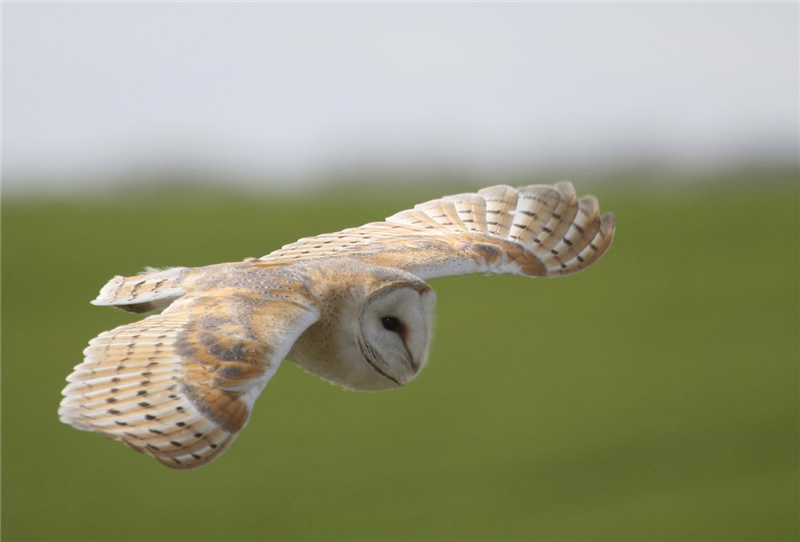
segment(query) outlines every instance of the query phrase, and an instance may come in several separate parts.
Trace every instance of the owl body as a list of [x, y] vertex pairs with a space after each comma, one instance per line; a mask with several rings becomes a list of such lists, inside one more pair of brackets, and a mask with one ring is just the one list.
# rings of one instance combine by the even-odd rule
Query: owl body
[[[317, 260], [301, 261], [294, 264], [270, 264], [254, 259], [248, 261], [183, 270], [181, 284], [196, 293], [201, 300], [206, 297], [218, 303], [206, 308], [202, 320], [204, 328], [219, 330], [227, 320], [217, 315], [219, 302], [235, 295], [240, 299], [235, 321], [253, 330], [253, 337], [258, 341], [257, 328], [272, 326], [268, 323], [257, 324], [251, 321], [265, 301], [272, 299], [297, 303], [314, 313], [318, 319], [295, 342], [286, 358], [304, 370], [348, 389], [370, 391], [389, 389], [406, 384], [417, 374], [426, 361], [435, 300], [432, 288], [412, 274], [396, 269], [386, 268], [347, 258], [332, 258]], [[396, 317], [407, 323], [401, 333], [385, 335], [387, 339], [399, 338], [398, 359], [409, 362], [395, 367], [388, 363], [367, 338], [369, 329], [381, 339], [380, 329], [374, 329], [384, 317]], [[232, 355], [216, 347], [223, 359]], [[172, 310], [183, 310], [178, 301]], [[384, 350], [391, 349], [392, 344], [384, 344]], [[366, 317], [365, 313], [371, 310], [377, 312]], [[226, 310], [230, 310], [230, 304], [225, 301]]]
[[426, 278], [477, 273], [508, 273], [530, 277], [560, 276], [577, 272], [598, 261], [611, 244], [615, 227], [613, 214], [600, 215], [596, 199], [590, 196], [578, 199], [568, 182], [553, 186], [537, 185], [514, 189], [503, 185], [424, 203], [381, 222], [301, 240], [261, 258], [197, 268], [148, 269], [140, 276], [112, 278], [93, 304], [115, 306], [135, 313], [163, 309], [161, 313], [101, 334], [84, 351], [85, 360], [69, 375], [59, 413], [65, 423], [115, 439], [174, 468], [192, 469], [214, 460], [230, 445], [248, 421], [254, 403], [285, 358], [308, 372], [348, 389], [378, 391], [406, 386], [428, 362], [436, 297]]

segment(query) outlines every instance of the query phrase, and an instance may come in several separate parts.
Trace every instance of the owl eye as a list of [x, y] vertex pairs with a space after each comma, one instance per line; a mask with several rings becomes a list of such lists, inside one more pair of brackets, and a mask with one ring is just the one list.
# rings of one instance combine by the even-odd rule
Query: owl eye
[[401, 324], [398, 318], [393, 316], [382, 317], [382, 324], [385, 329], [389, 331], [395, 332], [399, 332], [401, 328]]

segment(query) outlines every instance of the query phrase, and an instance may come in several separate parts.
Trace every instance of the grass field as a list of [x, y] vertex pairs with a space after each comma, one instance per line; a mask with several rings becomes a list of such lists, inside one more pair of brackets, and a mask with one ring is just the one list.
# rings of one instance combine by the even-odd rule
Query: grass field
[[430, 281], [438, 293], [436, 335], [429, 365], [417, 381], [400, 391], [372, 394], [342, 391], [285, 363], [258, 402], [251, 422], [232, 448], [214, 464], [196, 471], [174, 472], [120, 445], [59, 423], [56, 413], [64, 380], [91, 337], [137, 316], [88, 304], [111, 275], [136, 273], [145, 266], [202, 265], [262, 255], [297, 238], [374, 221], [439, 193], [430, 189], [383, 194], [358, 200], [169, 193], [89, 202], [42, 203], [5, 198], [2, 209], [2, 536], [6, 541], [455, 540], [798, 540], [798, 528], [798, 318], [799, 236], [797, 184], [787, 182], [756, 185], [713, 183], [671, 191], [600, 185], [592, 187], [603, 208], [617, 213], [617, 239], [604, 260], [584, 274], [552, 280], [473, 276]]

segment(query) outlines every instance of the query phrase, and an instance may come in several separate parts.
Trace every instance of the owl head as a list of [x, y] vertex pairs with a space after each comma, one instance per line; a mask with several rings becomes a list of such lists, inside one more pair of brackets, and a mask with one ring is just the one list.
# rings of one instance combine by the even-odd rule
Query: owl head
[[384, 389], [406, 384], [416, 376], [427, 361], [431, 336], [435, 295], [429, 286], [417, 280], [413, 282], [400, 281], [387, 284], [370, 293], [362, 304], [358, 320], [358, 345], [364, 360], [383, 379], [370, 375], [369, 389]]
[[315, 324], [299, 339], [288, 357], [305, 370], [344, 387], [359, 390], [385, 390], [405, 385], [418, 374], [427, 361], [432, 332], [435, 293], [429, 285], [409, 273], [385, 269], [357, 270], [365, 273], [347, 280], [347, 292], [338, 290], [343, 281], [329, 279], [330, 296], [338, 299], [341, 303], [327, 305], [337, 307], [321, 315], [320, 321]]

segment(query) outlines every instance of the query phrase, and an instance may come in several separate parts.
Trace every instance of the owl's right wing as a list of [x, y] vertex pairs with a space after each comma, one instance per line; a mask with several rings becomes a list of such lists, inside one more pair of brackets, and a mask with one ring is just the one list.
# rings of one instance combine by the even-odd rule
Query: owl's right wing
[[553, 186], [537, 185], [514, 188], [503, 185], [490, 187], [475, 193], [450, 196], [417, 205], [413, 209], [400, 212], [380, 222], [298, 241], [260, 258], [272, 262], [287, 262], [317, 258], [343, 256], [408, 271], [423, 279], [478, 273], [495, 274], [507, 273], [528, 276], [563, 276], [581, 271], [599, 260], [612, 243], [616, 221], [612, 212], [601, 216], [597, 200], [592, 196], [577, 198], [572, 183], [563, 182]]
[[300, 293], [282, 287], [273, 291], [205, 291], [201, 296], [189, 294], [174, 303], [164, 312], [101, 334], [84, 351], [85, 359], [69, 377], [59, 411], [61, 420], [79, 429], [96, 432], [155, 458], [171, 468], [186, 469], [199, 467], [218, 457], [232, 442], [248, 420], [253, 404], [297, 339], [319, 316], [317, 310]]

